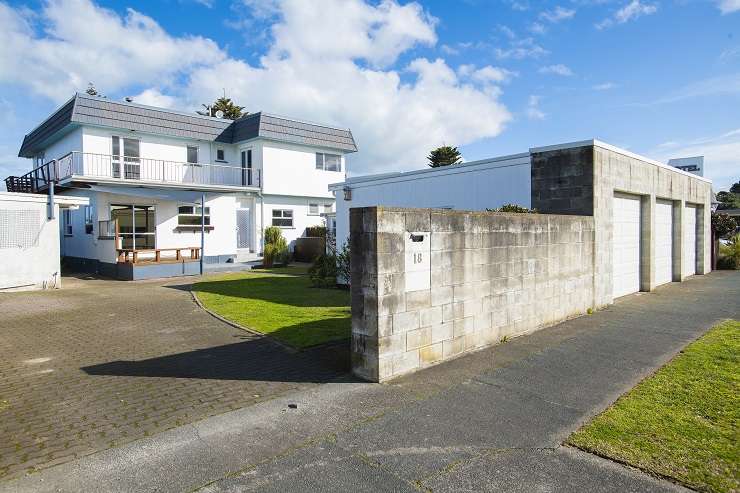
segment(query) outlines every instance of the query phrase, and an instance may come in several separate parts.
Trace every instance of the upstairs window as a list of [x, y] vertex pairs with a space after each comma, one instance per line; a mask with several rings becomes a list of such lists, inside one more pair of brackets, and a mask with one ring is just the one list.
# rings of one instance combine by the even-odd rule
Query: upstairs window
[[328, 171], [341, 171], [341, 155], [322, 153], [316, 153], [316, 169]]
[[324, 207], [324, 213], [328, 214], [332, 213], [333, 209], [333, 208], [332, 204], [325, 204]]
[[[178, 207], [178, 227], [200, 227], [201, 223], [201, 206], [197, 205], [186, 205]], [[205, 207], [204, 216], [204, 223], [206, 227], [210, 227], [210, 207]]]
[[190, 164], [198, 164], [198, 147], [196, 146], [187, 146], [187, 163]]
[[319, 204], [317, 203], [309, 203], [309, 207], [308, 214], [311, 215], [318, 215], [319, 213]]
[[224, 149], [217, 149], [216, 154], [216, 160], [219, 161], [225, 161], [225, 153]]
[[272, 209], [272, 226], [275, 226], [285, 228], [293, 228], [293, 210]]

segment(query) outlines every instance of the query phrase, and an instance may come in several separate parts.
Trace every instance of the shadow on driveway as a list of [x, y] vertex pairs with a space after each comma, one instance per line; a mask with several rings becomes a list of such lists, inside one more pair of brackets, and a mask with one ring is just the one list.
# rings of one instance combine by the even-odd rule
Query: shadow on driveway
[[354, 381], [348, 373], [350, 369], [349, 342], [319, 347], [295, 353], [282, 348], [265, 338], [256, 339], [245, 337], [245, 341], [136, 361], [114, 361], [80, 368], [89, 375], [98, 376], [163, 377], [195, 379], [237, 380], [310, 383], [323, 383], [331, 381]]

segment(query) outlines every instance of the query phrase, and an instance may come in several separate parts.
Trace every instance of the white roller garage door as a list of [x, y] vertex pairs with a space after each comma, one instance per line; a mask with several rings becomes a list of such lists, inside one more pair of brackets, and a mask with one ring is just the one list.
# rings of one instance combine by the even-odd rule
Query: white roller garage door
[[613, 205], [613, 293], [614, 298], [639, 291], [640, 285], [640, 197], [621, 194], [615, 194]]
[[672, 202], [658, 199], [656, 203], [655, 218], [655, 284], [658, 285], [664, 284], [672, 281], [673, 226]]
[[690, 205], [686, 205], [684, 212], [683, 241], [684, 275], [694, 275], [696, 271], [696, 215], [697, 207]]

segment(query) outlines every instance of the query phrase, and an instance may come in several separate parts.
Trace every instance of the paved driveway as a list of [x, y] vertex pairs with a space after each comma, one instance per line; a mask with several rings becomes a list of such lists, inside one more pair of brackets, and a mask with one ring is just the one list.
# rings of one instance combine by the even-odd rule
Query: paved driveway
[[682, 488], [596, 456], [560, 445], [568, 435], [722, 318], [740, 318], [740, 272], [719, 272], [659, 288], [653, 293], [627, 297], [608, 308], [396, 380], [385, 385], [350, 382], [313, 386], [305, 390], [216, 416], [10, 482], [0, 482], [0, 492], [19, 493], [97, 491], [177, 492], [310, 491], [446, 491], [597, 492], [678, 491]]
[[220, 322], [197, 307], [182, 280], [128, 282], [66, 278], [61, 291], [0, 294], [0, 474], [5, 480], [35, 468], [44, 468], [157, 433], [170, 428], [252, 404], [338, 377], [341, 372], [324, 351], [293, 354], [268, 341]]

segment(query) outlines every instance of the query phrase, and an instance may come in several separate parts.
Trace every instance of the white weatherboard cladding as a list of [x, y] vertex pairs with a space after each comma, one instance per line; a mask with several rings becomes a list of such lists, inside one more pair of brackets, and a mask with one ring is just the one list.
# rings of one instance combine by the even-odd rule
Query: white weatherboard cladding
[[696, 231], [697, 209], [694, 205], [686, 205], [684, 210], [683, 241], [683, 252], [684, 274], [687, 276], [696, 274]]
[[405, 232], [405, 267], [404, 271], [405, 287], [405, 292], [430, 289], [431, 273], [430, 263], [431, 251], [431, 246], [430, 231], [423, 232]]
[[671, 201], [661, 200], [657, 200], [655, 212], [655, 284], [658, 285], [664, 284], [672, 281], [673, 247], [673, 207]]
[[615, 298], [639, 291], [640, 287], [640, 197], [621, 194], [615, 194], [613, 205], [613, 294]]

